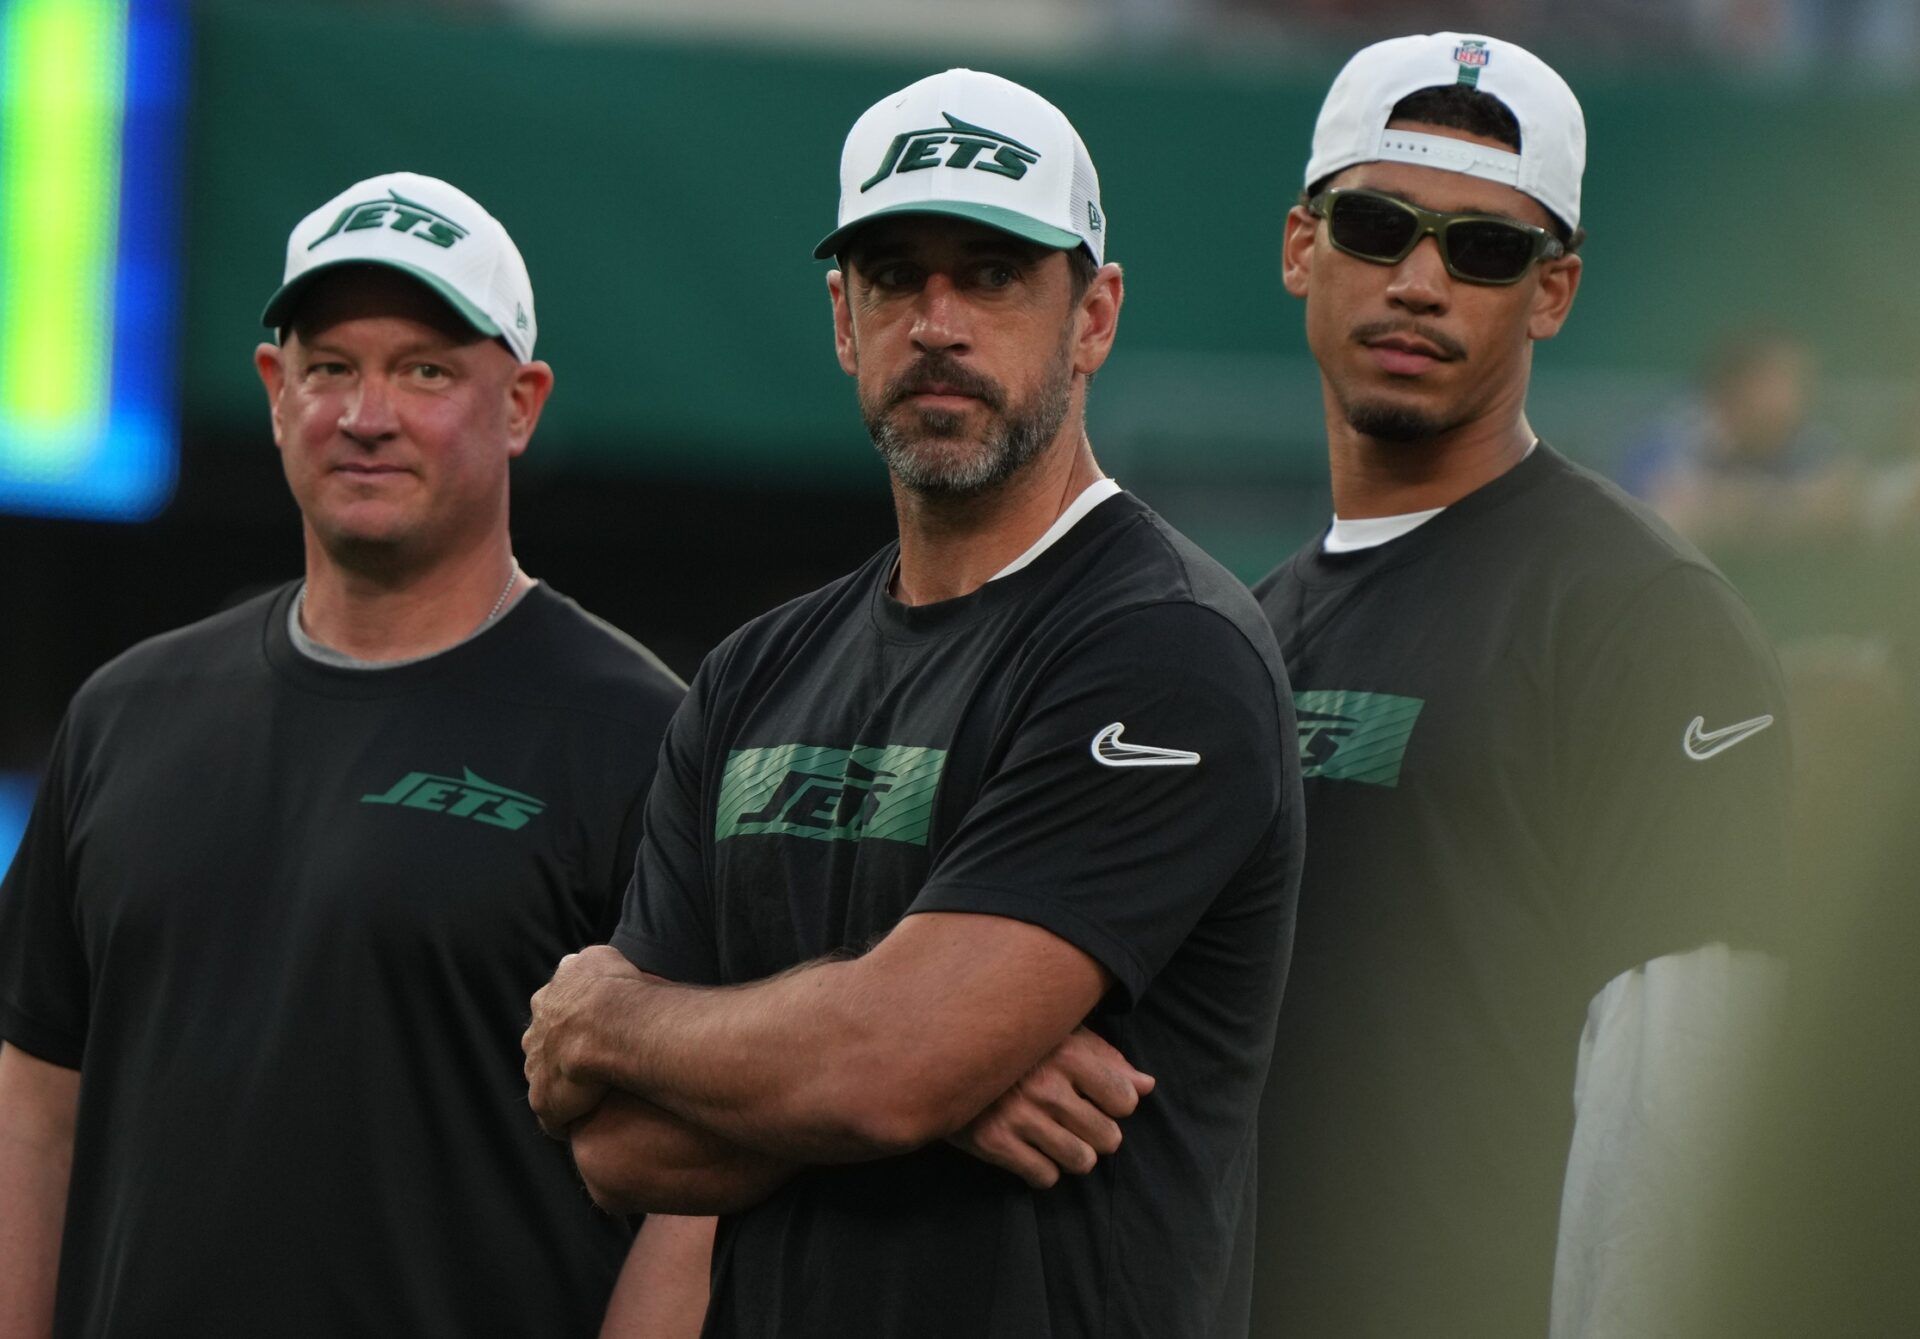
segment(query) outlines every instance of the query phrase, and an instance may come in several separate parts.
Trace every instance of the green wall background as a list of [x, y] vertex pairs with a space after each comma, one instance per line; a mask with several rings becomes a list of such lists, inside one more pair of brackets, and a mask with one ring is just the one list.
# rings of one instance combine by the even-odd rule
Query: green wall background
[[[257, 431], [261, 407], [249, 360], [259, 306], [277, 282], [285, 234], [301, 215], [355, 178], [403, 166], [450, 178], [489, 205], [517, 236], [536, 280], [544, 355], [560, 383], [536, 449], [544, 468], [826, 477], [872, 469], [849, 392], [832, 358], [821, 265], [809, 249], [832, 224], [838, 150], [847, 125], [875, 98], [937, 67], [971, 63], [965, 50], [894, 60], [784, 50], [592, 40], [471, 19], [211, 1], [199, 10], [184, 378], [189, 422], [206, 431]], [[1906, 407], [1900, 385], [1920, 360], [1920, 320], [1908, 259], [1920, 210], [1920, 97], [1852, 90], [1840, 78], [1813, 86], [1738, 84], [1686, 69], [1582, 70], [1578, 52], [1551, 52], [1580, 92], [1591, 128], [1586, 279], [1570, 329], [1537, 355], [1534, 426], [1574, 453], [1599, 460], [1677, 388], [1717, 333], [1757, 320], [1792, 322], [1820, 351], [1836, 388], [1827, 407], [1850, 435], [1876, 446]], [[1094, 439], [1110, 468], [1204, 480], [1303, 480], [1320, 471], [1319, 395], [1294, 304], [1279, 286], [1275, 253], [1320, 96], [1344, 52], [1301, 52], [1285, 61], [1100, 55], [1066, 66], [977, 61], [1041, 89], [1075, 119], [1101, 168], [1114, 257], [1128, 267], [1121, 343], [1092, 400]]]

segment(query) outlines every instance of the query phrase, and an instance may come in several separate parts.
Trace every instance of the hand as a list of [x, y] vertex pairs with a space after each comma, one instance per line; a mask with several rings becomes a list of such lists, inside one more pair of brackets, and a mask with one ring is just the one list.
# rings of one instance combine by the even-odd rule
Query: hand
[[1052, 1187], [1064, 1173], [1084, 1174], [1094, 1169], [1099, 1156], [1117, 1152], [1123, 1138], [1117, 1122], [1133, 1113], [1140, 1099], [1152, 1091], [1156, 1079], [1134, 1069], [1114, 1047], [1083, 1026], [1072, 1033], [1044, 1060], [947, 1142], [975, 1157], [1015, 1174], [1036, 1189]]
[[532, 1019], [520, 1042], [526, 1057], [523, 1069], [529, 1085], [529, 1101], [545, 1133], [554, 1138], [565, 1138], [568, 1127], [597, 1107], [608, 1085], [578, 1073], [571, 1060], [578, 1053], [581, 1036], [592, 1026], [594, 990], [607, 978], [638, 979], [643, 975], [611, 946], [598, 945], [562, 959], [551, 981], [532, 997]]

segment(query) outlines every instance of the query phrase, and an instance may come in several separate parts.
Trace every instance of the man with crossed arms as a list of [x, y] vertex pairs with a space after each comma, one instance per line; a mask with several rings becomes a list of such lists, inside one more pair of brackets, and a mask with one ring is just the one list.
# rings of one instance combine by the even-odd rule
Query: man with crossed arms
[[[1108, 1334], [1157, 1339], [1245, 1334], [1251, 1244], [1254, 1116], [1282, 984], [1302, 840], [1288, 691], [1270, 633], [1239, 583], [1098, 470], [1082, 427], [1086, 386], [1111, 349], [1122, 297], [1090, 158], [1066, 117], [1032, 92], [990, 75], [953, 69], [881, 101], [855, 124], [842, 157], [840, 226], [824, 241], [837, 351], [891, 477], [900, 537], [852, 575], [748, 624], [708, 657], [665, 744], [634, 888], [613, 945], [570, 958], [538, 997], [526, 1042], [533, 1103], [607, 1205], [719, 1214], [706, 1335]], [[1124, 1147], [1110, 1119], [1132, 1107], [1072, 1078], [1096, 1033], [1158, 1084], [1127, 1120]], [[1132, 1073], [1103, 1048], [1092, 1067]]]

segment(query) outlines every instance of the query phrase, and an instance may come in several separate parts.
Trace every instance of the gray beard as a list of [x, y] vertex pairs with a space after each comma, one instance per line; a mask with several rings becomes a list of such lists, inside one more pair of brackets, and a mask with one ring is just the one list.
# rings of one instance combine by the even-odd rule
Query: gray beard
[[1002, 412], [997, 426], [970, 452], [944, 452], [925, 449], [921, 444], [930, 441], [957, 441], [964, 427], [965, 415], [940, 411], [920, 412], [915, 423], [903, 425], [888, 410], [873, 414], [863, 404], [863, 416], [872, 442], [893, 476], [903, 485], [922, 495], [955, 498], [978, 496], [1004, 484], [1044, 450], [1057, 435], [1071, 404], [1070, 344], [1064, 339], [1046, 378], [1026, 402]]

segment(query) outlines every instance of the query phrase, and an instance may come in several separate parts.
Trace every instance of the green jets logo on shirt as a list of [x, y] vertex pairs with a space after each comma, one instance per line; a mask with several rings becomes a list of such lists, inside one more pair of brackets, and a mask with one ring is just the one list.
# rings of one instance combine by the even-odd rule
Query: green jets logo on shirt
[[1309, 690], [1294, 693], [1303, 778], [1324, 777], [1396, 788], [1404, 756], [1424, 701], [1414, 697], [1341, 690]]
[[927, 844], [935, 792], [948, 755], [946, 750], [901, 745], [863, 746], [847, 749], [792, 744], [730, 751], [717, 803], [715, 841], [757, 834], [781, 834], [820, 840], [887, 840], [916, 845]]
[[492, 783], [463, 768], [462, 779], [421, 772], [410, 772], [384, 793], [362, 795], [360, 803], [398, 806], [449, 815], [508, 830], [518, 830], [546, 809], [546, 803], [532, 796]]
[[308, 246], [309, 252], [342, 232], [387, 227], [443, 248], [450, 248], [467, 235], [469, 230], [448, 217], [430, 208], [399, 196], [390, 190], [387, 198], [370, 200], [346, 206], [323, 234]]
[[[1023, 178], [1029, 166], [1039, 161], [1039, 152], [1005, 135], [942, 113], [947, 126], [902, 132], [893, 139], [877, 171], [858, 188], [863, 193], [895, 174], [938, 167], [981, 170], [1017, 180]], [[951, 146], [942, 158], [942, 146]]]

